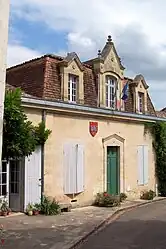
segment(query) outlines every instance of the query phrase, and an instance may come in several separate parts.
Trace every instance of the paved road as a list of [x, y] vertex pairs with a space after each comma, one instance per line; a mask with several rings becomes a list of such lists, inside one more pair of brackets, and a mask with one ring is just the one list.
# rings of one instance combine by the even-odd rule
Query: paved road
[[133, 249], [131, 248], [138, 249], [166, 249], [166, 201], [164, 201], [155, 203], [150, 205], [138, 208], [124, 214], [120, 217], [114, 222], [107, 226], [106, 228], [95, 235], [92, 235], [79, 249]]

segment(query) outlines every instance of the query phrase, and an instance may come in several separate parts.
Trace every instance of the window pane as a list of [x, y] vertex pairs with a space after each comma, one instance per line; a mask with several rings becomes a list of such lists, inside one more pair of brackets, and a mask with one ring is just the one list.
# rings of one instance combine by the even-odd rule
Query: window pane
[[11, 193], [14, 193], [14, 183], [11, 183], [10, 185], [11, 189]]
[[6, 162], [2, 162], [2, 172], [6, 172], [7, 168], [7, 163]]
[[6, 184], [4, 185], [2, 185], [2, 195], [6, 195], [7, 193], [7, 188]]
[[2, 184], [6, 184], [7, 182], [7, 175], [8, 174], [4, 173], [2, 175]]
[[15, 178], [15, 173], [12, 171], [10, 174], [10, 178], [11, 182], [14, 182]]
[[19, 183], [17, 183], [19, 182], [15, 183], [15, 193], [19, 193]]
[[106, 106], [108, 107], [115, 108], [116, 92], [116, 80], [111, 78], [110, 76], [106, 76], [106, 90], [105, 88], [106, 92]]
[[16, 171], [15, 176], [15, 181], [18, 182], [19, 182], [19, 171]]
[[77, 94], [76, 92], [77, 88], [78, 76], [72, 75], [70, 73], [69, 77], [68, 90], [68, 100], [71, 101], [76, 102], [76, 94]]

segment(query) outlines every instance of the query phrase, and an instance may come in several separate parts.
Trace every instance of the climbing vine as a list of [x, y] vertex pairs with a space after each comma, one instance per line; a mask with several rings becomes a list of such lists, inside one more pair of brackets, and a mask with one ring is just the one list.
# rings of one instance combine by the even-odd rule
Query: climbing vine
[[35, 149], [39, 145], [43, 145], [46, 141], [51, 132], [48, 128], [47, 130], [43, 121], [36, 126], [34, 126], [31, 121], [29, 121], [27, 117], [21, 104], [21, 92], [20, 88], [15, 90], [8, 90], [5, 95], [4, 110], [3, 134], [3, 139], [2, 158], [8, 161], [10, 158], [15, 159], [19, 159], [23, 157], [29, 156]]
[[161, 196], [166, 196], [166, 122], [156, 121], [158, 122], [152, 123], [145, 123], [145, 133], [150, 132], [153, 138], [153, 147], [155, 152], [156, 162], [156, 174], [158, 181], [158, 190]]

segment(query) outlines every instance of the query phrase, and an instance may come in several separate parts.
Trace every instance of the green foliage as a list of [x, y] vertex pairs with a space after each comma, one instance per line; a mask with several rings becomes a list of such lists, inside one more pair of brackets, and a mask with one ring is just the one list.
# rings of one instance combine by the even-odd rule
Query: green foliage
[[37, 127], [34, 127], [35, 131], [36, 140], [37, 144], [42, 145], [40, 144], [45, 144], [45, 142], [46, 142], [48, 138], [51, 133], [51, 132], [48, 128], [47, 130], [44, 122], [40, 122], [42, 123], [39, 123]]
[[155, 196], [155, 192], [151, 190], [147, 191], [143, 191], [141, 194], [140, 199], [147, 200], [153, 200]]
[[51, 132], [45, 129], [45, 124], [41, 123], [36, 127], [31, 123], [33, 122], [28, 121], [27, 117], [21, 105], [21, 89], [17, 89], [13, 91], [10, 90], [6, 91], [4, 106], [4, 115], [3, 138], [3, 149], [2, 153], [3, 159], [9, 160], [10, 158], [17, 159], [28, 156], [34, 151], [37, 145], [45, 143], [48, 137]]
[[120, 204], [120, 198], [119, 196], [111, 195], [106, 192], [102, 193], [98, 193], [96, 196], [94, 203], [95, 206], [104, 207], [112, 207], [119, 206]]
[[127, 199], [127, 195], [124, 193], [120, 193], [120, 202], [125, 201]]
[[51, 200], [48, 197], [44, 196], [43, 195], [43, 200], [42, 200], [40, 208], [38, 205], [38, 209], [40, 209], [40, 211], [42, 214], [49, 215], [55, 215], [59, 213], [60, 211], [60, 207], [58, 203], [55, 199]]
[[156, 174], [158, 181], [158, 190], [161, 196], [166, 196], [166, 122], [157, 122], [155, 123], [146, 123], [145, 126], [145, 133], [150, 132], [153, 138], [153, 146], [155, 151], [156, 161]]

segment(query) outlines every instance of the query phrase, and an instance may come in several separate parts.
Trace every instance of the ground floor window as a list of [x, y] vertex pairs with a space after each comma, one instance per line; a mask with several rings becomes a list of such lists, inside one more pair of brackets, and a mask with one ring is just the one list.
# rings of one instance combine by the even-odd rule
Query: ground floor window
[[2, 170], [0, 172], [0, 196], [6, 196], [7, 194], [8, 185], [7, 187], [8, 182], [7, 177], [8, 170], [8, 166], [6, 161], [2, 161]]

